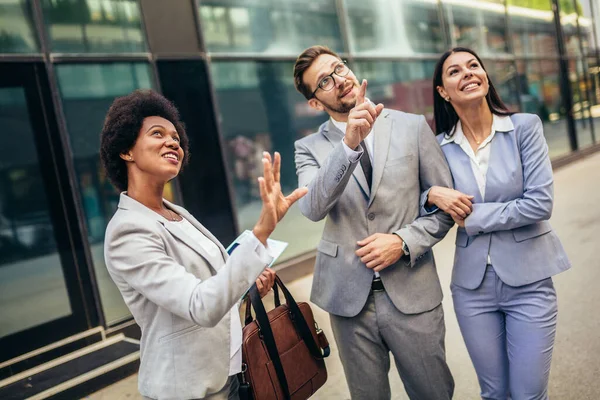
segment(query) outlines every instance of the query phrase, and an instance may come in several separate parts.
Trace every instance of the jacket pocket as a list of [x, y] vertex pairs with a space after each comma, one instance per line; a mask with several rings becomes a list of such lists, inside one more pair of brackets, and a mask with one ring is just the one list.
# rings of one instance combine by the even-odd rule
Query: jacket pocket
[[189, 327], [188, 327], [176, 332], [163, 336], [158, 339], [158, 343], [162, 343], [167, 342], [185, 335], [204, 329], [204, 327], [197, 325], [193, 325]]
[[469, 237], [465, 230], [457, 230], [456, 240], [455, 241], [455, 245], [459, 247], [467, 247], [469, 243]]
[[537, 223], [518, 228], [512, 230], [514, 238], [516, 242], [520, 242], [536, 237], [540, 236], [552, 231], [552, 227], [548, 221], [542, 221]]
[[317, 250], [322, 253], [323, 253], [332, 257], [337, 257], [338, 245], [332, 242], [322, 239], [319, 243], [317, 247]]

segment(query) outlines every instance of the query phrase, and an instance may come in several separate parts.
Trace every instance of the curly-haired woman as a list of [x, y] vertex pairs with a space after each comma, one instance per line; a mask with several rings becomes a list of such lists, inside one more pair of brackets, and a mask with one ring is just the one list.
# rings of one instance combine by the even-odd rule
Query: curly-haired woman
[[273, 286], [274, 272], [266, 268], [272, 259], [265, 248], [267, 239], [292, 204], [306, 193], [306, 188], [298, 189], [286, 197], [282, 195], [279, 179], [281, 158], [276, 152], [273, 161], [267, 152], [262, 159], [264, 176], [258, 180], [263, 205], [260, 216], [249, 238], [242, 243], [230, 257], [216, 238], [183, 208], [163, 199], [164, 184], [177, 176], [189, 157], [187, 136], [177, 110], [166, 98], [152, 91], [136, 91], [114, 101], [108, 112], [101, 135], [101, 159], [110, 180], [121, 192], [118, 209], [107, 227], [105, 242], [105, 258], [108, 270], [142, 332], [139, 389], [144, 398], [161, 399], [238, 399], [236, 375], [241, 369], [241, 350], [242, 330], [236, 304], [255, 280], [262, 296]]

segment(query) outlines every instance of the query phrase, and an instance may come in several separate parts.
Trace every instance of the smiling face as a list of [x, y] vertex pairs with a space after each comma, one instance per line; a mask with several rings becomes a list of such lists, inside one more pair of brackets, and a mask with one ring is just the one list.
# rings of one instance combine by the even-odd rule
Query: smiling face
[[[350, 69], [346, 76], [341, 77], [334, 73], [329, 79], [333, 79], [335, 85], [331, 90], [327, 91], [320, 88], [316, 91], [315, 96], [309, 100], [309, 105], [314, 108], [320, 111], [325, 111], [334, 117], [340, 114], [347, 114], [355, 105], [360, 86], [359, 81]], [[303, 81], [313, 92], [318, 86], [319, 82], [333, 72], [342, 61], [338, 58], [330, 54], [322, 54], [316, 58], [309, 68], [304, 72]]]
[[171, 122], [164, 118], [156, 116], [151, 116], [144, 119], [136, 141], [134, 145], [127, 153], [121, 154], [121, 158], [128, 163], [128, 176], [135, 175], [134, 180], [144, 179], [152, 181], [165, 183], [177, 176], [181, 168], [185, 153], [180, 146], [180, 137], [175, 127]]
[[489, 88], [489, 83], [487, 74], [483, 67], [476, 57], [472, 54], [467, 52], [457, 52], [450, 55], [443, 64], [442, 71], [442, 86], [438, 86], [437, 89], [442, 98], [449, 99], [454, 107], [462, 108], [471, 104], [478, 103], [488, 94]]

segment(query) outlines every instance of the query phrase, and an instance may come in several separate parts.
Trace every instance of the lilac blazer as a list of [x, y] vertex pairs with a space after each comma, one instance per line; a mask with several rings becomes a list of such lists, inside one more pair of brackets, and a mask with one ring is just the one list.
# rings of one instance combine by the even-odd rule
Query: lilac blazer
[[511, 286], [521, 286], [547, 278], [570, 268], [570, 263], [560, 241], [548, 221], [551, 217], [553, 205], [553, 176], [541, 120], [534, 114], [515, 114], [510, 117], [515, 129], [504, 132], [497, 131], [491, 143], [491, 153], [486, 180], [485, 199], [481, 197], [468, 157], [455, 142], [444, 142], [445, 135], [439, 135], [438, 140], [451, 170], [455, 189], [475, 197], [473, 201], [473, 212], [465, 219], [465, 229], [461, 228], [457, 231], [452, 283], [463, 288], [474, 289], [481, 284], [486, 269], [488, 252], [495, 271], [503, 282]]

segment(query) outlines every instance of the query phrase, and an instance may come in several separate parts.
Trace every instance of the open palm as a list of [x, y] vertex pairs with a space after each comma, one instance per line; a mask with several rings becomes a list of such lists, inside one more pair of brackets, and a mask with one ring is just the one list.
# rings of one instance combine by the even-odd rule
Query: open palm
[[263, 177], [259, 177], [259, 185], [260, 193], [263, 205], [259, 218], [253, 230], [258, 239], [265, 243], [267, 238], [275, 228], [278, 222], [282, 219], [289, 209], [294, 203], [308, 192], [308, 188], [299, 188], [295, 190], [288, 196], [284, 196], [281, 189], [280, 177], [281, 157], [279, 153], [275, 152], [273, 162], [270, 154], [264, 151], [262, 160], [263, 166]]

